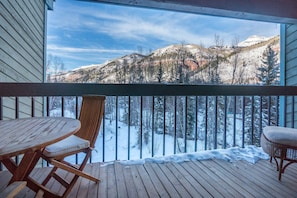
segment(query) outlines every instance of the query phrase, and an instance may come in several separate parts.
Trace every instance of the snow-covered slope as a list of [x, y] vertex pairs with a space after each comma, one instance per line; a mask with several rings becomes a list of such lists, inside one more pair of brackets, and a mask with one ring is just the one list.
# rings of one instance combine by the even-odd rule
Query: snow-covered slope
[[238, 42], [238, 47], [246, 47], [250, 46], [266, 41], [267, 41], [272, 37], [267, 37], [261, 36], [253, 35], [249, 37], [245, 40], [239, 43]]

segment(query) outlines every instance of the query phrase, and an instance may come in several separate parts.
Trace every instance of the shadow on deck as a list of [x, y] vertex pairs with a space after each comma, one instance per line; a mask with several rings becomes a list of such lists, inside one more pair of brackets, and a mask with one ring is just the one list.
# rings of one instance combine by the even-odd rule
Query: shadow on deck
[[[114, 163], [95, 163], [87, 165], [85, 170], [93, 175], [97, 176], [102, 180], [98, 185], [86, 179], [79, 179], [69, 196], [78, 198], [85, 197], [93, 198], [98, 197], [142, 197], [221, 197], [296, 197], [297, 191], [297, 165], [295, 164], [289, 166], [282, 178], [282, 182], [278, 181], [278, 173], [276, 169], [275, 163], [270, 163], [266, 160], [261, 160], [254, 165], [244, 161], [237, 161], [232, 163], [220, 160], [206, 160], [204, 161], [191, 161], [179, 163], [172, 162], [159, 164], [157, 163], [149, 163], [134, 165], [125, 165], [118, 161]], [[37, 180], [41, 180], [51, 168], [37, 168], [31, 176]], [[0, 173], [0, 189], [9, 182], [10, 174], [6, 170]], [[32, 198], [35, 194], [31, 190], [25, 188], [18, 197]], [[48, 187], [54, 191], [59, 192], [60, 188], [55, 182], [51, 181]], [[61, 171], [65, 177], [69, 177], [69, 175]]]

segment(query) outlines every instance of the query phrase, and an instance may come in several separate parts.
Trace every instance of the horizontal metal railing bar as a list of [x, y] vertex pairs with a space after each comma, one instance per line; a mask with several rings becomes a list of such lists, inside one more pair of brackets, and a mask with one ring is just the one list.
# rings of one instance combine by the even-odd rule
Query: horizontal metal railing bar
[[178, 84], [104, 84], [82, 83], [0, 83], [0, 96], [4, 97], [13, 96], [79, 96], [88, 94], [112, 96], [207, 96], [267, 96], [271, 95], [278, 96], [291, 96], [297, 94], [297, 86], [275, 86], [237, 85], [200, 85]]

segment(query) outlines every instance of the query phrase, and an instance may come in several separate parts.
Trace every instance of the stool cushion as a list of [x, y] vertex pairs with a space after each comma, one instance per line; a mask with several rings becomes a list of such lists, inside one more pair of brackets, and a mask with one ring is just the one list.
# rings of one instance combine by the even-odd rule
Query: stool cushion
[[86, 148], [88, 148], [90, 145], [89, 141], [86, 140], [81, 138], [74, 135], [72, 135], [60, 141], [48, 146], [44, 149], [43, 154], [48, 157], [53, 157], [65, 154], [71, 152]]
[[290, 128], [277, 126], [268, 126], [264, 128], [263, 133], [267, 139], [274, 143], [280, 144], [297, 147], [297, 129]]

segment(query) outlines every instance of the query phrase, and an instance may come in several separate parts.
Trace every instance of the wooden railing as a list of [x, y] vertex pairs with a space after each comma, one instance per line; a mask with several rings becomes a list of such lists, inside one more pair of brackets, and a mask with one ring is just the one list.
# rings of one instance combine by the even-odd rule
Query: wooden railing
[[[107, 95], [104, 121], [93, 157], [93, 161], [101, 161], [137, 159], [161, 155], [166, 155], [235, 146], [244, 147], [251, 144], [259, 146], [259, 139], [262, 129], [266, 125], [281, 125], [294, 127], [295, 95], [297, 91], [297, 87], [286, 87], [276, 86], [272, 87], [254, 86], [189, 85], [155, 84], [73, 84], [56, 83], [0, 83], [0, 119], [18, 118], [28, 116], [70, 116], [77, 117], [80, 107], [80, 95]], [[135, 134], [137, 134], [137, 140], [135, 140]], [[73, 112], [69, 115], [68, 111]]]

